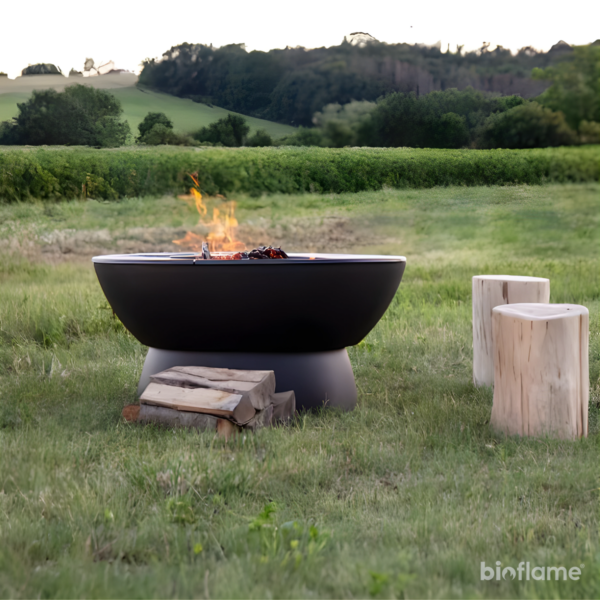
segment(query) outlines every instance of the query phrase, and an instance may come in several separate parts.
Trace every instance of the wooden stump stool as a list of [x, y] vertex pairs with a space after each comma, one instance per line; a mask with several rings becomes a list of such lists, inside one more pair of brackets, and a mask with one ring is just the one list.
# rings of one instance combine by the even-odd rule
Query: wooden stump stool
[[589, 332], [589, 313], [586, 307], [569, 304], [538, 304], [502, 305], [493, 309], [493, 328], [495, 363], [495, 381], [491, 424], [493, 428], [509, 435], [534, 436], [550, 435], [561, 439], [572, 439], [587, 435], [588, 424], [589, 372], [588, 354]]
[[473, 379], [476, 386], [491, 386], [494, 382], [494, 363], [492, 333], [492, 309], [497, 306], [516, 303], [548, 303], [550, 295], [550, 281], [545, 278], [503, 275], [482, 275], [473, 277], [472, 282], [473, 328]]

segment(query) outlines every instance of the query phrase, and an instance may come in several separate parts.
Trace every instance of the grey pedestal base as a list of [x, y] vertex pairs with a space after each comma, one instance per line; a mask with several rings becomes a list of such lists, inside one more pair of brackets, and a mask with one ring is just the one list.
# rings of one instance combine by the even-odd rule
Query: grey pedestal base
[[357, 397], [357, 391], [352, 369], [346, 349], [332, 351], [308, 353], [278, 353], [192, 352], [164, 350], [149, 348], [138, 387], [138, 393], [141, 394], [148, 384], [151, 375], [174, 366], [202, 366], [240, 369], [273, 370], [276, 374], [276, 392], [295, 390], [297, 410], [307, 410], [325, 406], [349, 410], [355, 409]]

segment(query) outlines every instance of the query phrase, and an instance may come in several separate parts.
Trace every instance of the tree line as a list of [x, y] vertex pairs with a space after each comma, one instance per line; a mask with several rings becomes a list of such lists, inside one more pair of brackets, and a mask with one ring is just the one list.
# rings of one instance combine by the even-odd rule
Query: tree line
[[372, 101], [394, 92], [415, 93], [418, 97], [431, 92], [472, 87], [480, 91], [531, 98], [537, 96], [549, 86], [543, 78], [531, 76], [534, 69], [543, 70], [571, 59], [575, 50], [562, 41], [545, 54], [527, 46], [515, 54], [501, 47], [489, 52], [486, 45], [476, 52], [444, 51], [439, 48], [404, 44], [386, 44], [375, 42], [359, 47], [345, 42], [338, 46], [308, 50], [304, 48], [247, 52], [243, 44], [215, 48], [206, 45], [185, 43], [171, 48], [159, 60], [146, 59], [140, 77], [140, 83], [160, 91], [225, 108], [240, 113], [297, 126], [311, 126], [314, 114], [330, 103], [346, 104], [354, 100]]
[[[311, 116], [310, 127], [300, 127], [297, 133], [274, 142], [264, 130], [249, 136], [250, 129], [243, 117], [231, 114], [217, 122], [189, 133], [176, 133], [169, 117], [161, 113], [150, 113], [140, 126], [136, 142], [145, 144], [246, 146], [293, 145], [336, 147], [350, 146], [456, 148], [523, 148], [600, 143], [600, 44], [572, 48], [557, 62], [545, 68], [535, 67], [532, 72], [532, 81], [545, 81], [546, 89], [531, 101], [517, 94], [503, 95], [468, 88], [439, 90], [426, 93], [396, 91], [381, 95], [375, 101], [354, 99], [322, 105]], [[16, 118], [0, 124], [0, 144], [119, 146], [132, 141], [129, 125], [121, 120], [122, 108], [117, 99], [107, 91], [74, 84], [60, 93], [53, 90], [35, 91], [28, 101], [18, 104], [19, 113]]]

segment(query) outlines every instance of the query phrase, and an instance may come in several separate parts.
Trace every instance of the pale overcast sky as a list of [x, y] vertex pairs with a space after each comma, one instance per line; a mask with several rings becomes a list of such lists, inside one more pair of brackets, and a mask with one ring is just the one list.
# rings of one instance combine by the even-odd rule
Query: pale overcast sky
[[298, 45], [311, 48], [339, 44], [345, 35], [355, 31], [364, 31], [387, 43], [407, 42], [433, 44], [440, 40], [443, 48], [464, 44], [466, 50], [478, 48], [485, 41], [515, 50], [528, 44], [545, 51], [560, 39], [572, 44], [586, 44], [600, 37], [600, 0], [572, 0], [568, 2], [513, 0], [490, 2], [472, 0], [386, 1], [379, 0], [361, 1], [302, 0], [297, 2], [277, 0], [235, 0], [223, 1], [129, 2], [125, 0], [107, 0], [93, 4], [71, 0], [30, 0], [22, 2], [3, 0], [0, 10], [0, 70], [15, 78], [26, 65], [41, 62], [55, 63], [67, 74], [71, 67], [81, 70], [86, 56], [101, 61], [113, 60], [117, 67], [137, 71], [142, 58], [159, 56], [170, 47], [183, 42], [213, 44], [245, 43], [248, 49], [266, 50]]

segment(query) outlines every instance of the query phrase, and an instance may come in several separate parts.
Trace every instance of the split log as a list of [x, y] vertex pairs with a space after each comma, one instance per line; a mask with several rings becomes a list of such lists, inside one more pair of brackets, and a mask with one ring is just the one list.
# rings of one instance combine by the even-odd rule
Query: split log
[[493, 308], [493, 328], [495, 363], [495, 382], [491, 426], [507, 435], [538, 436], [549, 435], [563, 439], [573, 439], [587, 436], [588, 427], [589, 373], [588, 351], [589, 339], [589, 311], [583, 306], [567, 304], [515, 304]]
[[497, 306], [518, 303], [548, 303], [550, 296], [550, 281], [545, 278], [503, 275], [482, 275], [473, 277], [472, 282], [473, 330], [473, 381], [476, 386], [491, 386], [494, 382], [494, 360], [492, 330], [492, 310]]
[[227, 418], [240, 425], [246, 423], [254, 416], [256, 412], [247, 395], [237, 394], [232, 394], [228, 392], [209, 388], [185, 388], [154, 383], [150, 383], [139, 399], [142, 404], [151, 404], [183, 411], [204, 413]]
[[253, 407], [257, 410], [262, 410], [271, 403], [271, 396], [275, 391], [275, 376], [273, 371], [240, 370], [219, 368], [199, 367], [190, 366], [186, 367], [177, 366], [151, 376], [150, 382], [186, 388], [207, 388], [220, 390], [235, 394], [244, 394], [248, 396]]
[[240, 429], [239, 427], [230, 421], [225, 419], [217, 419], [217, 435], [224, 438], [226, 442], [232, 437], [239, 433]]
[[229, 420], [202, 413], [182, 411], [164, 407], [145, 404], [140, 405], [130, 405], [123, 408], [122, 415], [128, 421], [143, 424], [154, 424], [168, 428], [185, 428], [216, 432], [218, 436], [228, 439], [240, 429]]
[[277, 393], [272, 395], [273, 410], [272, 423], [285, 423], [295, 415], [296, 409], [296, 400], [294, 391], [289, 391]]
[[257, 412], [255, 416], [245, 425], [244, 424], [244, 429], [248, 429], [254, 432], [264, 427], [268, 427], [272, 425], [273, 411], [273, 405], [271, 404], [264, 409]]

